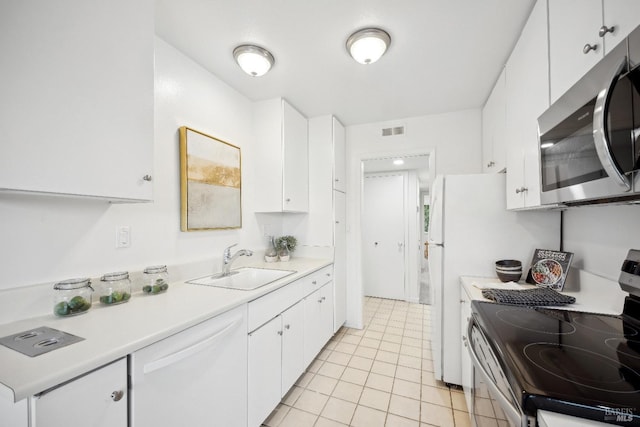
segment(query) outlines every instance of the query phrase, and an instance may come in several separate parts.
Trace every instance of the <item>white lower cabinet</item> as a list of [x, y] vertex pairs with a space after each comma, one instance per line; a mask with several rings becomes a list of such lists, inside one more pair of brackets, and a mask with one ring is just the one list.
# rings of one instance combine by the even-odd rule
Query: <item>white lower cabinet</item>
[[127, 410], [128, 395], [127, 390], [127, 362], [124, 358], [76, 379], [35, 396], [31, 397], [35, 422], [30, 425], [40, 427], [128, 427]]
[[300, 302], [290, 308], [281, 315], [282, 321], [282, 376], [281, 397], [285, 395], [294, 384], [307, 366], [303, 357], [304, 335], [304, 304]]
[[29, 427], [28, 406], [26, 398], [18, 402], [0, 397], [0, 426], [23, 427]]
[[332, 282], [326, 284], [308, 296], [304, 301], [305, 326], [304, 353], [305, 367], [310, 364], [333, 334], [333, 291]]
[[303, 357], [305, 307], [302, 300], [259, 328], [249, 333], [248, 346], [249, 355], [248, 360], [248, 426], [259, 426], [277, 405], [283, 397], [303, 372], [306, 366]]
[[[247, 427], [247, 329], [245, 304], [135, 352], [130, 357], [131, 390], [130, 394], [131, 404], [130, 427], [186, 426], [193, 427], [208, 427], [215, 425], [230, 427]], [[82, 426], [93, 426], [89, 422]], [[104, 424], [112, 427], [118, 424]]]
[[248, 350], [248, 427], [255, 427], [260, 425], [276, 407], [284, 396], [333, 335], [333, 292], [332, 267], [328, 266], [249, 303], [248, 313], [249, 321]]
[[248, 343], [248, 426], [259, 426], [275, 407], [281, 399], [282, 357], [282, 324], [281, 317], [278, 316], [249, 334]]

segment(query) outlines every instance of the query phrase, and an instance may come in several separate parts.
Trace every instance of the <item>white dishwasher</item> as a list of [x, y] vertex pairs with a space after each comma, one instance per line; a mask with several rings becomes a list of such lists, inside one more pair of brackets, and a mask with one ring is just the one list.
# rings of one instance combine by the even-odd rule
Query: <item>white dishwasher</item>
[[144, 348], [130, 355], [130, 427], [166, 427], [187, 426], [191, 427], [238, 426], [247, 427], [247, 345], [246, 304]]

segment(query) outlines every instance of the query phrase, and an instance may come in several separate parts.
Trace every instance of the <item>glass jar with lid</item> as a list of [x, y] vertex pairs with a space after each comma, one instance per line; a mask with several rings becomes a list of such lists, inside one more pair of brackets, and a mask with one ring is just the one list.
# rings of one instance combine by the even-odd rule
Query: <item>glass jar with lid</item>
[[91, 307], [93, 289], [89, 278], [75, 278], [59, 282], [54, 285], [54, 314], [58, 316], [70, 316], [84, 313], [88, 311]]
[[166, 291], [168, 288], [168, 274], [166, 265], [160, 265], [156, 266], [151, 266], [144, 269], [144, 281], [142, 289], [144, 293], [151, 294], [157, 294]]
[[128, 302], [131, 296], [131, 283], [128, 272], [115, 272], [103, 275], [101, 279], [101, 285], [99, 291], [99, 302], [105, 305], [113, 305]]

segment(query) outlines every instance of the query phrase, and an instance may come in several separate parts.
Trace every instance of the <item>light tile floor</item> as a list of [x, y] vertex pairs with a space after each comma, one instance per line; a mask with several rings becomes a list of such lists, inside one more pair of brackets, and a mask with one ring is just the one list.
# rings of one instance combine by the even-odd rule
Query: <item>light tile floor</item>
[[270, 427], [334, 427], [338, 426], [391, 427], [424, 427], [429, 426], [452, 427], [470, 427], [470, 421], [462, 391], [449, 388], [434, 378], [430, 341], [430, 306], [377, 298], [366, 297], [364, 309], [364, 329], [341, 328], [262, 425]]

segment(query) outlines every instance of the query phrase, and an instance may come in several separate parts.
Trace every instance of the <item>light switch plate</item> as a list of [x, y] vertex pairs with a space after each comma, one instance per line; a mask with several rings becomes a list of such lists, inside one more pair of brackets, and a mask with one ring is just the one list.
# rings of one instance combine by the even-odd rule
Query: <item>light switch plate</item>
[[131, 226], [118, 226], [116, 230], [116, 248], [127, 248], [131, 246]]

